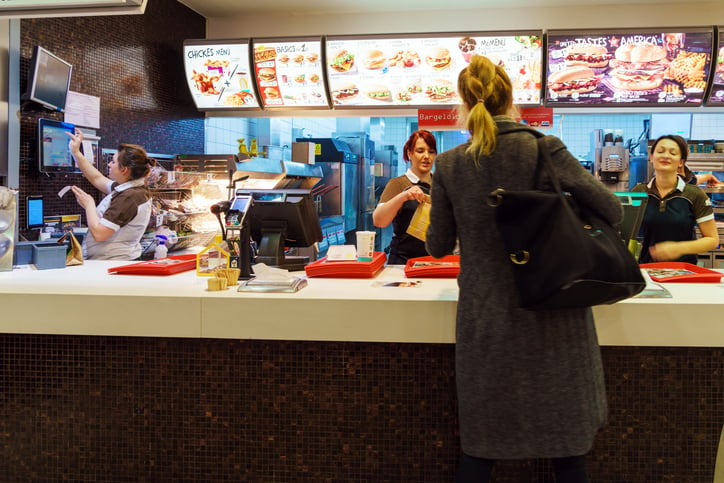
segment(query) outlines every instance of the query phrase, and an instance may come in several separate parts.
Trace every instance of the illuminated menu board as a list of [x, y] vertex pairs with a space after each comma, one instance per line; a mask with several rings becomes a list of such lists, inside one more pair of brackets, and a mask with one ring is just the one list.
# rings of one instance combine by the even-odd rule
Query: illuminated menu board
[[264, 108], [329, 108], [329, 101], [327, 96], [323, 66], [321, 55], [322, 49], [321, 37], [310, 38], [274, 39], [253, 39], [253, 59], [256, 84]]
[[249, 50], [250, 46], [248, 40], [185, 40], [184, 45], [184, 62], [186, 79], [196, 106], [199, 110], [221, 110], [260, 109], [260, 105], [253, 87], [253, 80], [251, 75]]
[[396, 37], [384, 36], [329, 36], [326, 40], [325, 56], [330, 95], [335, 108], [437, 107], [456, 105], [460, 103], [457, 88], [458, 73], [467, 65], [474, 54], [485, 55], [505, 68], [513, 83], [515, 102], [522, 105], [539, 105], [541, 98], [542, 64], [543, 58], [542, 31], [517, 33], [467, 33], [423, 34]]
[[714, 74], [712, 79], [712, 83], [706, 103], [708, 105], [724, 105], [724, 27], [718, 27], [718, 40], [716, 52], [717, 54], [714, 60]]
[[677, 28], [664, 31], [651, 29], [616, 31], [548, 31], [547, 52], [548, 63], [545, 102], [546, 106], [693, 106], [701, 104], [707, 88], [711, 65], [713, 28]]

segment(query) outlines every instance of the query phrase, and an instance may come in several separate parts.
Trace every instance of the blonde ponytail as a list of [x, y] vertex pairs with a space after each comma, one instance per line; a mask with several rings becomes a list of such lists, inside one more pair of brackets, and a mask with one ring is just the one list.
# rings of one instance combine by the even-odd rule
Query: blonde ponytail
[[502, 67], [494, 65], [487, 57], [474, 55], [466, 68], [461, 71], [458, 80], [458, 92], [462, 99], [467, 116], [466, 127], [471, 135], [471, 143], [467, 150], [472, 156], [477, 166], [481, 157], [489, 155], [496, 149], [497, 126], [492, 116], [506, 114], [512, 106], [512, 86], [509, 78]]

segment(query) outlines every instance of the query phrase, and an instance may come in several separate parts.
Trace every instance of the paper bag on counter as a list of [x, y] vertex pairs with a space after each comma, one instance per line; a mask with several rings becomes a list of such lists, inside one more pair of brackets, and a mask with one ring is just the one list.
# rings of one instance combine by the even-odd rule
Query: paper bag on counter
[[69, 246], [67, 251], [66, 260], [66, 266], [83, 265], [83, 258], [82, 247], [79, 241], [75, 237], [72, 232], [68, 231], [62, 237], [58, 239], [58, 244], [63, 244], [67, 240], [69, 240]]
[[426, 195], [424, 201], [419, 204], [408, 226], [407, 233], [423, 241], [426, 241], [426, 232], [430, 222], [430, 211], [431, 205], [430, 200], [430, 196]]

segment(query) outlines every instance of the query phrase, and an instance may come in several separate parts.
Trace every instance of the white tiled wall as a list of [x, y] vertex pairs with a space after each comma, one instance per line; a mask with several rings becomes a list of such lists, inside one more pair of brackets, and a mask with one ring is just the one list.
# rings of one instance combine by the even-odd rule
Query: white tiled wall
[[[248, 145], [251, 138], [269, 139], [272, 145], [291, 145], [293, 135], [301, 137], [328, 137], [339, 128], [337, 118], [273, 118], [269, 120], [259, 120], [255, 118], [217, 118], [211, 117], [206, 119], [206, 152], [210, 154], [238, 153], [238, 138], [245, 138]], [[585, 159], [589, 156], [591, 132], [595, 129], [622, 129], [624, 140], [637, 139], [643, 131], [644, 121], [650, 119], [650, 115], [645, 113], [634, 113], [630, 114], [558, 114], [554, 116], [554, 126], [545, 132], [561, 137], [573, 154]], [[395, 145], [402, 161], [402, 146], [411, 132], [417, 128], [416, 119], [408, 117], [390, 117], [381, 119], [382, 145]], [[715, 139], [720, 140], [724, 139], [724, 113], [693, 113], [692, 118], [692, 139], [700, 140]], [[438, 151], [443, 151], [465, 141], [467, 137], [464, 132], [456, 131], [437, 132]], [[272, 133], [259, 133], [259, 124], [271, 127]], [[406, 167], [404, 163], [400, 163], [402, 172]]]

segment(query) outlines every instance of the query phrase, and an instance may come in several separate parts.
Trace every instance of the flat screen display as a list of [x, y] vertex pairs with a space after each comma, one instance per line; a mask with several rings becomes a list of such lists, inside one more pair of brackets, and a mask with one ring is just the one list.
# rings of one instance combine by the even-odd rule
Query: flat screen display
[[204, 111], [213, 110], [259, 110], [260, 106], [254, 86], [250, 64], [250, 44], [248, 40], [185, 40], [184, 45], [184, 62], [186, 79], [197, 109]]
[[256, 85], [264, 109], [283, 108], [316, 108], [329, 109], [329, 101], [326, 92], [326, 78], [324, 74], [322, 58], [322, 37], [309, 37], [311, 38], [269, 39], [253, 39], [253, 60]]
[[718, 41], [716, 45], [715, 52], [712, 83], [706, 103], [708, 105], [724, 105], [724, 26], [717, 27], [718, 37]]
[[80, 172], [80, 170], [76, 165], [68, 146], [70, 139], [66, 133], [69, 132], [74, 132], [75, 128], [73, 124], [47, 119], [38, 119], [38, 147], [39, 169], [41, 172], [52, 173], [69, 173]]
[[712, 61], [713, 28], [672, 28], [666, 29], [559, 31], [549, 31], [547, 37], [547, 66], [545, 104], [549, 106], [594, 106], [598, 107], [615, 106], [701, 106], [707, 88]]
[[64, 111], [72, 72], [72, 65], [58, 57], [42, 47], [36, 46], [32, 57], [28, 81], [28, 88], [24, 98], [35, 102], [49, 109], [57, 111]]
[[529, 32], [479, 32], [428, 34], [413, 34], [395, 37], [385, 36], [327, 36], [325, 48], [326, 67], [331, 98], [335, 108], [440, 107], [459, 105], [460, 101], [457, 91], [457, 80], [460, 70], [466, 66], [474, 54], [485, 55], [504, 67], [511, 78], [514, 91], [514, 103], [522, 105], [539, 105], [541, 98], [542, 64], [543, 58], [542, 31]]
[[32, 195], [27, 197], [27, 224], [28, 228], [37, 228], [43, 226], [44, 214], [44, 206], [43, 197], [40, 195]]

